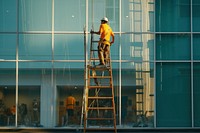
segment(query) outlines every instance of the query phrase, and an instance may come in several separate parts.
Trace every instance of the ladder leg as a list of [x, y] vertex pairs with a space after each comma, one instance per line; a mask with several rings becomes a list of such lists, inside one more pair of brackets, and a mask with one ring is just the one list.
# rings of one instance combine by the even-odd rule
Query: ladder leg
[[[87, 74], [88, 83], [87, 81], [88, 86], [86, 86], [87, 93], [85, 96], [85, 102], [84, 106], [85, 111], [84, 116], [84, 133], [88, 130], [98, 131], [101, 130], [112, 130], [116, 133], [117, 132], [116, 125], [115, 103], [114, 100], [114, 91], [112, 75], [112, 71], [110, 57], [110, 46], [108, 45], [103, 45], [100, 47], [99, 43], [96, 44], [99, 45], [98, 50], [94, 50], [93, 42], [97, 42], [99, 41], [93, 41], [93, 35], [91, 35], [90, 57], [89, 64], [87, 67], [88, 75]], [[99, 66], [98, 67], [94, 65], [95, 60], [100, 60], [100, 63], [106, 63], [107, 67]], [[97, 52], [98, 56], [98, 58], [93, 57], [95, 56], [94, 52]]]

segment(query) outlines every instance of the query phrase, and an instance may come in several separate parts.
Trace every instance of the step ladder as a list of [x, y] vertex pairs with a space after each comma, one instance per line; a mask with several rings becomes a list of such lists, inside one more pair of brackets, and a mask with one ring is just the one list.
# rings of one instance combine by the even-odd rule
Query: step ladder
[[114, 100], [114, 91], [112, 75], [112, 69], [110, 56], [109, 55], [108, 59], [105, 59], [106, 63], [106, 65], [96, 65], [97, 63], [99, 64], [98, 51], [98, 41], [94, 41], [93, 33], [91, 33], [90, 52], [89, 62], [87, 66], [87, 72], [85, 77], [87, 78], [87, 85], [85, 86], [83, 99], [84, 101], [84, 112], [83, 110], [84, 117], [83, 115], [84, 123], [84, 133], [88, 131], [112, 131], [116, 133], [117, 132], [116, 125], [115, 103]]

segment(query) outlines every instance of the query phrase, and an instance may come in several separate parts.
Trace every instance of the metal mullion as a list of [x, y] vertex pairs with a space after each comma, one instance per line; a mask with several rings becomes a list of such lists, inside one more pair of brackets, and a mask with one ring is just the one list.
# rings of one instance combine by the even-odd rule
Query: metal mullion
[[190, 13], [191, 17], [190, 18], [191, 25], [190, 29], [191, 27], [191, 110], [192, 114], [191, 112], [192, 121], [191, 119], [192, 123], [191, 122], [192, 126], [193, 128], [194, 126], [194, 80], [193, 76], [194, 70], [193, 71], [194, 66], [193, 61], [194, 63], [193, 58], [193, 19], [192, 21], [193, 15], [193, 11], [192, 0], [190, 2], [191, 11], [190, 9], [191, 13], [190, 11], [191, 15]]
[[118, 41], [120, 41], [119, 45], [120, 43], [119, 48], [119, 61], [120, 59], [119, 66], [119, 106], [118, 104], [119, 108], [119, 124], [121, 127], [122, 121], [121, 112], [122, 114], [121, 107], [121, 103], [122, 105], [121, 98], [122, 95], [121, 94], [121, 84], [122, 86], [121, 81], [121, 75], [122, 67], [121, 63], [122, 65], [121, 60], [121, 55], [122, 57], [121, 50], [121, 34], [122, 30], [121, 25], [122, 27], [121, 21], [122, 16], [121, 18], [121, 16], [122, 12], [121, 14], [122, 10], [121, 12], [122, 8], [122, 0], [119, 0], [119, 34], [120, 40]]
[[154, 10], [154, 32], [153, 30], [154, 34], [154, 128], [156, 128], [157, 127], [156, 122], [157, 118], [156, 117], [156, 112], [157, 114], [156, 109], [156, 40], [155, 42], [156, 38], [156, 27], [155, 29], [156, 25], [156, 14], [155, 16], [156, 12], [155, 7], [156, 0], [154, 0], [154, 8], [153, 6]]
[[16, 82], [16, 100], [15, 98], [16, 102], [15, 104], [16, 108], [15, 123], [15, 127], [17, 127], [18, 123], [17, 124], [18, 120], [17, 118], [18, 114], [18, 98], [19, 100], [18, 95], [18, 88], [19, 90], [18, 85], [18, 80], [19, 82], [18, 77], [19, 79], [18, 73], [19, 75], [18, 70], [18, 58], [19, 60], [18, 56], [19, 56], [18, 52], [19, 48], [18, 50], [19, 46], [19, 0], [17, 0], [16, 3], [16, 11], [17, 9], [16, 14], [16, 29], [17, 27], [16, 31], [17, 29], [16, 36], [17, 34], [16, 39], [16, 62], [15, 60], [16, 64], [16, 80], [15, 78]]

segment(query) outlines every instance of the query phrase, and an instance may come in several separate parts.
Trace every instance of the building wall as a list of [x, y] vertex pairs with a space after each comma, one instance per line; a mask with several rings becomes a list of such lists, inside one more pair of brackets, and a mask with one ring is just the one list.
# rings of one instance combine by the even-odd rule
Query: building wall
[[[192, 128], [200, 126], [200, 108], [198, 104], [199, 98], [199, 87], [198, 83], [199, 79], [199, 33], [200, 29], [199, 22], [199, 10], [200, 0], [0, 0], [0, 95], [0, 126], [29, 127], [62, 127], [79, 125], [81, 118], [82, 101], [85, 82], [85, 60], [89, 59], [90, 35], [90, 30], [98, 31], [101, 18], [107, 16], [110, 24], [115, 34], [115, 42], [111, 48], [111, 52], [116, 106], [117, 126], [125, 128], [146, 127], [157, 128], [161, 127]], [[70, 124], [66, 125], [65, 110], [65, 99], [72, 93], [76, 99], [77, 103], [75, 114]], [[10, 109], [14, 104], [17, 108], [15, 114], [10, 113]], [[24, 112], [20, 107], [22, 103], [27, 104], [27, 111]], [[84, 28], [86, 31], [86, 40], [84, 43]], [[138, 90], [142, 90], [142, 95], [138, 95]], [[97, 41], [99, 36], [94, 36]]]

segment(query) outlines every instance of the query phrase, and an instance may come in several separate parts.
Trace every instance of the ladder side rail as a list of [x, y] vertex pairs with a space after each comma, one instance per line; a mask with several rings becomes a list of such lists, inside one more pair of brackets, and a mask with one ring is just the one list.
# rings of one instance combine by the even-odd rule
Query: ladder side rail
[[116, 114], [115, 107], [114, 94], [114, 88], [113, 81], [112, 68], [111, 56], [111, 52], [109, 52], [109, 61], [110, 71], [109, 69], [110, 73], [110, 78], [111, 76], [110, 81], [110, 83], [112, 87], [112, 100], [113, 114], [113, 121], [115, 133], [117, 132], [116, 125]]

